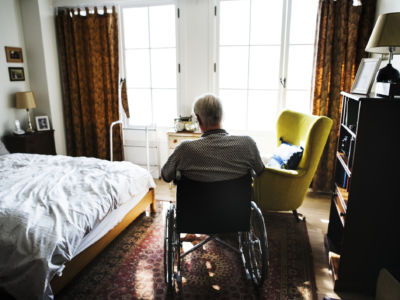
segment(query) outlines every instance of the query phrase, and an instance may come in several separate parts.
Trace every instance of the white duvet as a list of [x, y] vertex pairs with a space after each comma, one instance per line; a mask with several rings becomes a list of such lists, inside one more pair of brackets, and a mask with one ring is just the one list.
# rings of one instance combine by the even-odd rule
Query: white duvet
[[152, 176], [144, 169], [129, 162], [111, 162], [94, 158], [24, 154], [10, 154], [0, 156], [0, 286], [19, 299], [53, 299], [50, 283], [55, 274], [61, 272], [65, 263], [73, 257], [82, 238], [110, 212], [133, 197], [139, 192], [155, 186]]

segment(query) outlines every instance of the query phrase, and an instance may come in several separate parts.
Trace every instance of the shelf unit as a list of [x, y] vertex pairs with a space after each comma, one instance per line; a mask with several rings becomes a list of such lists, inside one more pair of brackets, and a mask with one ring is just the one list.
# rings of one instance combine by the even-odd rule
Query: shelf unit
[[397, 143], [400, 138], [400, 100], [392, 100], [381, 98], [350, 94], [342, 92], [343, 100], [337, 149], [335, 160], [333, 189], [328, 230], [326, 237], [326, 246], [329, 253], [329, 260], [334, 282], [334, 291], [350, 291], [373, 294], [375, 290], [377, 277], [380, 269], [384, 267], [395, 272], [400, 272], [400, 195], [398, 171], [400, 167], [399, 149]]

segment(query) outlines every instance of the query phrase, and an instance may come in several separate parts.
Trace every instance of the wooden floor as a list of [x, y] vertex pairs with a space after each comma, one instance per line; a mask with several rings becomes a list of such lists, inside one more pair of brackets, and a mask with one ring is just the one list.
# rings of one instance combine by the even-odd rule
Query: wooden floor
[[[373, 297], [355, 294], [346, 294], [342, 293], [339, 295], [333, 291], [333, 283], [328, 264], [328, 260], [324, 245], [324, 236], [326, 233], [329, 219], [330, 197], [329, 195], [325, 194], [309, 192], [303, 204], [298, 210], [301, 213], [306, 216], [307, 227], [314, 258], [314, 268], [316, 279], [318, 300], [322, 300], [325, 297], [329, 297], [334, 299], [365, 300], [372, 300]], [[159, 200], [170, 201], [175, 199], [175, 189], [168, 184], [160, 180], [156, 180], [156, 199]]]

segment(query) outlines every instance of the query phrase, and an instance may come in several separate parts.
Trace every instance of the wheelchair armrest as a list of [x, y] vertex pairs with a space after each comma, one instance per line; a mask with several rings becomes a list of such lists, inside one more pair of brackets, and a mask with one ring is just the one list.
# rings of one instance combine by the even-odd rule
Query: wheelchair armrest
[[279, 169], [275, 168], [265, 167], [263, 173], [275, 174], [280, 176], [292, 178], [301, 177], [305, 175], [306, 173], [306, 171], [302, 169], [295, 170]]

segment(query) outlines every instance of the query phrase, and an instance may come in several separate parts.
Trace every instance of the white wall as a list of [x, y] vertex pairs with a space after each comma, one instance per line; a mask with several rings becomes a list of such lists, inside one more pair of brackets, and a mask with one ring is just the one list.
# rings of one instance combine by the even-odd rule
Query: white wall
[[[27, 62], [28, 60], [24, 39], [20, 11], [20, 5], [18, 0], [1, 0], [0, 19], [0, 138], [12, 131], [14, 128], [14, 120], [19, 119], [24, 129], [26, 127], [27, 119], [25, 110], [15, 110], [15, 93], [17, 92], [30, 90], [28, 66]], [[10, 63], [6, 62], [5, 50], [4, 46], [18, 47], [22, 48], [24, 63]], [[23, 67], [25, 74], [25, 81], [15, 81], [11, 82], [9, 79], [8, 67]]]
[[34, 112], [34, 116], [43, 115], [49, 116], [51, 126], [55, 131], [55, 142], [57, 154], [66, 154], [66, 145], [60, 79], [55, 30], [54, 10], [52, 0], [21, 0], [21, 11], [23, 23], [23, 27], [27, 51], [27, 55], [29, 60], [30, 82], [32, 91], [34, 91], [37, 103], [37, 107]]
[[[0, 48], [4, 49], [4, 46], [22, 47], [23, 51], [24, 63], [6, 63], [5, 50], [1, 50], [0, 59], [0, 137], [14, 130], [14, 119], [20, 120], [23, 128], [26, 128], [27, 119], [25, 110], [15, 110], [15, 92], [24, 91], [30, 90], [34, 92], [37, 104], [37, 108], [31, 110], [31, 120], [35, 129], [34, 117], [40, 115], [48, 115], [55, 133], [56, 152], [61, 155], [66, 153], [64, 125], [57, 53], [54, 19], [54, 12], [52, 0], [2, 0], [0, 14]], [[8, 67], [24, 67], [26, 81], [10, 82], [8, 72]]]

